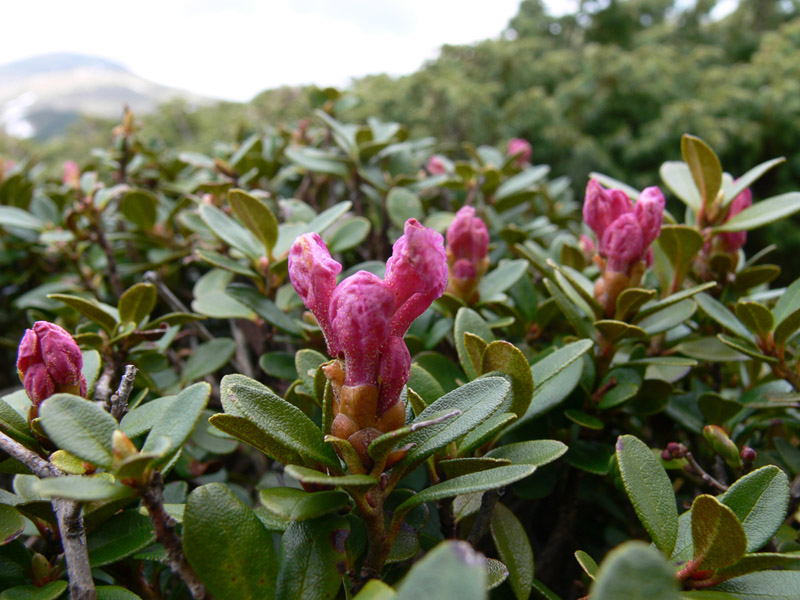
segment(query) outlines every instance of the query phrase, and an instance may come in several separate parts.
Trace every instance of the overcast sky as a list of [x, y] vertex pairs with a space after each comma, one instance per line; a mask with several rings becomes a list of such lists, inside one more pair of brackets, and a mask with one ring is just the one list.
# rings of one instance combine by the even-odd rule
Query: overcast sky
[[[344, 85], [353, 77], [383, 72], [396, 75], [413, 72], [426, 60], [435, 57], [442, 44], [463, 44], [497, 36], [516, 12], [520, 0], [203, 0], [139, 0], [125, 3], [112, 0], [24, 0], [3, 3], [3, 29], [0, 35], [0, 64], [31, 56], [54, 52], [71, 52], [101, 56], [122, 64], [137, 74], [155, 82], [214, 97], [245, 101], [264, 89], [293, 84]], [[577, 0], [547, 0], [555, 14], [574, 9]]]

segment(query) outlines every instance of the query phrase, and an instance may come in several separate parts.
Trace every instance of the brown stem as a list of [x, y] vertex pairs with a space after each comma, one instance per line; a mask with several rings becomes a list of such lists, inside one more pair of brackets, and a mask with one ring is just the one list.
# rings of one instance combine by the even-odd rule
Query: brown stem
[[138, 490], [142, 503], [146, 509], [154, 526], [156, 540], [164, 546], [167, 554], [167, 561], [172, 571], [184, 581], [193, 597], [197, 600], [211, 598], [204, 586], [186, 560], [182, 550], [182, 543], [175, 530], [175, 521], [169, 516], [164, 507], [163, 498], [163, 484], [160, 472], [154, 471], [149, 482]]
[[469, 534], [467, 540], [474, 548], [476, 548], [487, 529], [491, 520], [494, 509], [500, 497], [503, 493], [503, 488], [500, 489], [490, 490], [484, 493], [481, 500], [481, 505]]
[[367, 555], [361, 570], [360, 577], [362, 586], [370, 579], [379, 578], [386, 560], [394, 538], [386, 529], [383, 505], [383, 498], [381, 492], [375, 488], [366, 494], [372, 494], [374, 506], [366, 499], [366, 495], [359, 497], [355, 497], [356, 504], [366, 525], [368, 542]]
[[115, 361], [111, 359], [106, 360], [104, 369], [95, 386], [94, 401], [102, 403], [104, 407], [108, 409], [110, 406], [110, 398], [112, 393], [111, 384], [116, 371]]
[[102, 220], [102, 216], [98, 214], [95, 219], [93, 234], [94, 239], [102, 249], [107, 259], [108, 277], [114, 296], [119, 297], [123, 294], [124, 290], [118, 270], [118, 266], [111, 247], [105, 235]]
[[[96, 600], [97, 595], [92, 577], [80, 504], [76, 502], [62, 499], [53, 499], [52, 504], [58, 523], [69, 581], [70, 597], [74, 600]], [[41, 478], [55, 477], [64, 475], [59, 469], [35, 453], [4, 433], [0, 431], [0, 448], [30, 469], [32, 473]]]
[[453, 502], [452, 498], [442, 499], [436, 502], [440, 523], [440, 530], [445, 539], [452, 539], [456, 537], [456, 523], [453, 508]]
[[697, 462], [691, 453], [687, 451], [685, 457], [688, 462], [691, 469], [696, 475], [700, 477], [705, 484], [715, 488], [723, 493], [728, 490], [729, 487], [720, 482], [705, 471]]
[[110, 397], [110, 411], [112, 416], [119, 422], [128, 411], [128, 403], [138, 369], [134, 365], [130, 364], [125, 366], [125, 373], [121, 379], [120, 384], [115, 394]]

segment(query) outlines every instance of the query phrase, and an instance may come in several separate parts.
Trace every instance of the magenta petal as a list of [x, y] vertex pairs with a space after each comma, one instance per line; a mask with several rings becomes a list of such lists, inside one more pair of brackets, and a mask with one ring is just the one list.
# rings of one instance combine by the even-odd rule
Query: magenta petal
[[466, 259], [475, 265], [488, 255], [489, 233], [483, 220], [476, 216], [475, 209], [466, 205], [459, 210], [447, 230], [447, 250], [456, 259]]
[[377, 384], [379, 352], [389, 335], [390, 321], [394, 305], [393, 295], [384, 282], [374, 274], [364, 271], [360, 271], [341, 282], [336, 288], [331, 299], [330, 320], [332, 331], [345, 357], [346, 365], [346, 385]]
[[327, 341], [329, 352], [332, 356], [337, 356], [341, 348], [332, 332], [329, 320], [331, 297], [336, 286], [336, 277], [342, 268], [341, 264], [332, 258], [326, 245], [317, 233], [307, 233], [296, 239], [289, 252], [288, 263], [289, 276], [293, 286], [309, 310], [314, 314]]
[[651, 245], [660, 234], [662, 224], [665, 205], [665, 200], [661, 191], [657, 186], [649, 187], [642, 191], [634, 207], [634, 213], [642, 229], [643, 235], [643, 243], [646, 248]]
[[639, 222], [633, 214], [625, 214], [612, 223], [606, 230], [600, 245], [601, 251], [607, 258], [607, 265], [609, 270], [622, 273], [627, 273], [631, 265], [638, 260], [642, 260], [644, 252], [643, 235]]
[[43, 363], [36, 363], [29, 368], [25, 374], [23, 383], [27, 394], [33, 405], [37, 406], [55, 393], [55, 385], [47, 369]]
[[39, 341], [42, 359], [55, 385], [75, 385], [79, 383], [83, 365], [82, 354], [77, 344], [69, 333], [58, 325], [44, 321], [40, 321], [35, 323], [33, 328]]
[[395, 297], [395, 313], [392, 319], [391, 334], [402, 337], [413, 321], [426, 310], [435, 299], [440, 297], [446, 288], [448, 277], [448, 269], [442, 236], [434, 230], [424, 227], [415, 219], [409, 219], [405, 226], [405, 233], [394, 243], [392, 256], [387, 262], [385, 283]]
[[403, 387], [407, 383], [410, 373], [411, 359], [409, 351], [404, 341], [399, 337], [391, 336], [382, 350], [379, 368], [380, 386], [378, 409], [378, 416], [382, 415], [398, 401]]
[[622, 215], [632, 212], [631, 202], [627, 195], [621, 190], [612, 189], [607, 190], [595, 179], [591, 179], [587, 186], [583, 214], [584, 221], [601, 241], [607, 228]]
[[18, 348], [18, 354], [16, 366], [22, 380], [25, 374], [32, 365], [42, 361], [41, 351], [37, 335], [33, 329], [27, 329], [25, 332]]

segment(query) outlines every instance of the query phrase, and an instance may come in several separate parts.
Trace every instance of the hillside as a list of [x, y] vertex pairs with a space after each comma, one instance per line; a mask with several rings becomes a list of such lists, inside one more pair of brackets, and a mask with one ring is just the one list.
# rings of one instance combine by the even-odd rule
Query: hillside
[[210, 99], [148, 81], [117, 64], [99, 57], [60, 53], [32, 57], [0, 66], [0, 127], [10, 134], [20, 137], [34, 137], [41, 140], [63, 132], [66, 127], [80, 115], [99, 117], [118, 117], [126, 104], [139, 115], [152, 112], [159, 104], [179, 96], [195, 104], [209, 104]]

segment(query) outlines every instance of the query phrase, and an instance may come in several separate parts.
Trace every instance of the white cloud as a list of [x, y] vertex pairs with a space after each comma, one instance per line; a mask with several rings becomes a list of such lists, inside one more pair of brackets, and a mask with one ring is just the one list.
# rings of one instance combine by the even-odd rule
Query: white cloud
[[[286, 84], [345, 85], [351, 78], [385, 71], [394, 75], [412, 72], [428, 59], [434, 57], [442, 44], [461, 44], [497, 36], [517, 11], [519, 0], [289, 0], [227, 0], [224, 4], [208, 0], [142, 0], [132, 3], [86, 0], [68, 3], [59, 0], [28, 0], [4, 5], [4, 30], [0, 38], [0, 58], [5, 62], [48, 52], [74, 52], [107, 57], [156, 82], [210, 96], [246, 101], [261, 90]], [[560, 11], [575, 0], [552, 0], [551, 7]]]

